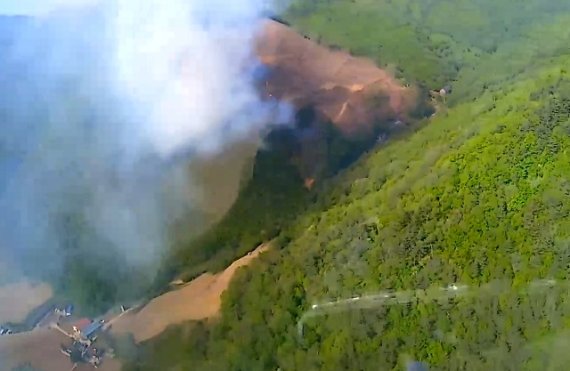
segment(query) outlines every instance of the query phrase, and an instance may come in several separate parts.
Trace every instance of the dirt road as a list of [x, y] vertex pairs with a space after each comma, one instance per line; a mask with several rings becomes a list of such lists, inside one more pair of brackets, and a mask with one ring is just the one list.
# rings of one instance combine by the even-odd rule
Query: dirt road
[[[486, 294], [495, 295], [512, 290], [512, 283], [505, 280], [497, 280], [478, 286], [471, 286], [460, 284], [452, 284], [445, 287], [431, 287], [426, 289], [406, 290], [394, 292], [387, 291], [371, 294], [313, 304], [308, 311], [303, 314], [297, 323], [298, 333], [301, 338], [303, 335], [303, 327], [306, 320], [324, 315], [357, 309], [362, 309], [377, 308], [382, 306], [399, 305], [410, 303], [446, 301], [452, 298]], [[557, 281], [553, 279], [540, 279], [530, 282], [527, 286], [522, 288], [520, 292], [541, 292], [547, 289], [555, 287], [568, 287], [567, 281]]]
[[205, 273], [177, 290], [169, 292], [150, 301], [143, 309], [136, 313], [126, 315], [115, 323], [110, 331], [115, 334], [133, 333], [136, 343], [147, 340], [159, 334], [171, 325], [182, 323], [189, 320], [201, 320], [217, 316], [221, 303], [221, 296], [228, 286], [237, 269], [248, 264], [260, 254], [269, 248], [268, 243], [260, 246], [254, 251], [237, 260], [222, 272], [214, 275]]

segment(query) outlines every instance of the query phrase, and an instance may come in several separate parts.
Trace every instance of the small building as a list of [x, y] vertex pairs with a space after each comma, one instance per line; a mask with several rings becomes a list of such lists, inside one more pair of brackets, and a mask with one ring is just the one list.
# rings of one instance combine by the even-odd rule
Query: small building
[[75, 307], [71, 304], [67, 304], [69, 305], [62, 306], [55, 309], [55, 312], [60, 316], [65, 317], [69, 317], [73, 314], [74, 308]]
[[85, 328], [91, 324], [93, 322], [89, 319], [87, 318], [83, 318], [78, 320], [73, 324], [73, 330], [77, 332], [79, 332], [84, 328]]
[[24, 326], [29, 330], [46, 325], [48, 323], [52, 321], [48, 318], [55, 313], [56, 306], [52, 302], [48, 302], [36, 308], [29, 314], [24, 322]]
[[102, 328], [104, 324], [103, 320], [92, 321], [91, 323], [80, 330], [81, 336], [85, 339], [87, 339], [92, 340]]
[[11, 326], [6, 325], [2, 325], [1, 327], [0, 325], [0, 336], [5, 335], [9, 335], [13, 333], [13, 330], [9, 327]]
[[452, 93], [452, 89], [451, 85], [447, 85], [442, 88], [441, 88], [439, 92], [440, 96], [444, 97], [445, 96]]

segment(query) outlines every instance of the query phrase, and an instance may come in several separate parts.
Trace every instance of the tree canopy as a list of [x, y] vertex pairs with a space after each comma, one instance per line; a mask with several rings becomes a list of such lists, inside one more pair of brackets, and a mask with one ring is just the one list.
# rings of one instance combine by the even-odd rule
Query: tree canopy
[[[302, 32], [320, 38], [322, 42], [375, 58], [382, 65], [394, 64], [402, 78], [432, 87], [453, 81], [453, 92], [446, 106], [411, 133], [395, 136], [365, 153], [356, 163], [325, 182], [279, 231], [276, 247], [246, 269], [240, 270], [223, 298], [222, 315], [218, 321], [196, 324], [190, 332], [173, 329], [145, 345], [145, 356], [128, 367], [133, 369], [282, 370], [400, 369], [408, 359], [419, 360], [439, 369], [556, 369], [565, 363], [564, 338], [569, 326], [567, 289], [553, 288], [530, 292], [526, 289], [537, 279], [567, 280], [570, 251], [570, 79], [566, 70], [570, 62], [568, 25], [570, 6], [563, 2], [515, 1], [367, 1], [295, 1], [284, 18]], [[454, 282], [476, 287], [498, 280], [507, 283], [507, 290], [459, 298], [345, 311], [307, 320], [303, 341], [297, 337], [296, 321], [315, 303], [385, 291], [413, 290], [447, 285]], [[275, 212], [253, 208], [247, 213]]]

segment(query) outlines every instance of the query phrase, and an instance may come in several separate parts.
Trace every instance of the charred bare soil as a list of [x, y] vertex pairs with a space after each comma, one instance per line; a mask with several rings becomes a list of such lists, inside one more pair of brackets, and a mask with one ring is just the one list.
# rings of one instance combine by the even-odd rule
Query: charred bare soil
[[277, 140], [283, 142], [275, 146], [282, 149], [286, 147], [306, 184], [313, 184], [314, 180], [330, 176], [356, 160], [362, 152], [374, 145], [379, 137], [386, 138], [390, 132], [397, 131], [418, 120], [431, 114], [433, 110], [427, 101], [429, 96], [416, 87], [405, 86], [389, 72], [377, 66], [371, 59], [355, 57], [340, 49], [327, 47], [299, 33], [280, 20], [269, 19], [265, 21], [257, 40], [256, 51], [266, 70], [259, 83], [260, 93], [268, 99], [276, 99], [290, 102], [296, 108], [295, 126], [281, 129], [269, 136], [268, 142], [274, 146]]
[[284, 24], [271, 20], [266, 20], [257, 41], [257, 54], [262, 63], [269, 68], [270, 72], [262, 85], [262, 93], [269, 97], [289, 101], [299, 109], [308, 106], [314, 107], [318, 114], [333, 123], [347, 135], [371, 127], [376, 123], [388, 120], [406, 120], [421, 100], [418, 88], [403, 85], [388, 72], [380, 68], [371, 60], [360, 57], [355, 57], [344, 51], [328, 48], [298, 33]]

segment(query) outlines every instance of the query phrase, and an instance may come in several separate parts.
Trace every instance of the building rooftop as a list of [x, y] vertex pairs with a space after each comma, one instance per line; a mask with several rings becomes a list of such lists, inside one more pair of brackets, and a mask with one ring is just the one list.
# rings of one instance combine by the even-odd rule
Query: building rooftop
[[81, 329], [81, 332], [84, 337], [89, 337], [99, 330], [103, 325], [103, 321], [96, 321], [91, 323], [87, 326]]
[[77, 329], [82, 330], [91, 324], [93, 322], [89, 319], [87, 318], [83, 318], [78, 320], [73, 324]]

